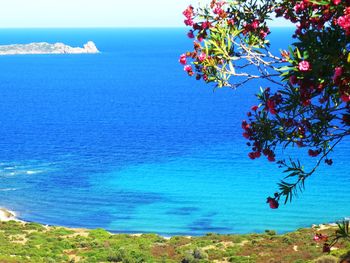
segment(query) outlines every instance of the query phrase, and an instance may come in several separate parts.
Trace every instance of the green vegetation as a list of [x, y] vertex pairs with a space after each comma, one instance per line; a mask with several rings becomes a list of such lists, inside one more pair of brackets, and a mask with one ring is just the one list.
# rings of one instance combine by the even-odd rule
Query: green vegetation
[[[322, 244], [312, 241], [316, 229], [300, 229], [294, 232], [278, 236], [274, 231], [267, 231], [262, 234], [236, 235], [226, 235], [210, 234], [200, 237], [192, 237], [176, 236], [169, 239], [153, 234], [134, 235], [120, 234], [112, 234], [102, 229], [89, 230], [81, 229], [71, 229], [59, 227], [49, 227], [38, 224], [12, 221], [8, 222], [0, 222], [0, 262], [38, 262], [123, 262], [127, 263], [150, 262], [164, 262], [168, 263], [175, 262], [190, 263], [221, 262], [296, 262], [339, 262], [350, 256], [350, 244], [339, 242], [329, 255], [322, 254]], [[317, 232], [327, 235], [334, 233], [334, 227]]]

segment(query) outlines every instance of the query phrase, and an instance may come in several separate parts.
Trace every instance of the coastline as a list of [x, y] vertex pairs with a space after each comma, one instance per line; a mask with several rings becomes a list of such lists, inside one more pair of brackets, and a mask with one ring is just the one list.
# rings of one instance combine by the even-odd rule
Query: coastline
[[0, 221], [5, 222], [10, 221], [14, 220], [12, 221], [25, 222], [21, 220], [20, 221], [17, 217], [17, 214], [13, 211], [9, 210], [6, 208], [0, 207]]
[[96, 229], [74, 228], [48, 225], [20, 220], [16, 217], [16, 213], [5, 208], [0, 208], [0, 250], [0, 262], [24, 262], [136, 262], [166, 262], [172, 263], [179, 262], [193, 263], [198, 262], [213, 262], [217, 263], [224, 262], [254, 262], [258, 263], [275, 262], [293, 263], [298, 262], [325, 262], [318, 260], [331, 259], [335, 262], [350, 263], [350, 244], [340, 241], [326, 256], [322, 251], [323, 242], [316, 242], [313, 238], [316, 233], [330, 237], [336, 228], [336, 224], [321, 224], [306, 228], [301, 228], [289, 233], [279, 234], [272, 230], [267, 230], [263, 233], [239, 234], [219, 234], [211, 233], [201, 236], [176, 236], [166, 237], [151, 233], [134, 234], [112, 233], [100, 228]]
[[[28, 223], [33, 223], [31, 222], [22, 220], [18, 218], [18, 214], [14, 211], [8, 209], [4, 207], [0, 207], [0, 222], [17, 221], [17, 222]], [[335, 228], [337, 227], [337, 223], [333, 222], [331, 223], [312, 224], [311, 226], [304, 228], [310, 228], [315, 230], [316, 231], [321, 231]], [[125, 233], [121, 232], [115, 233], [107, 231], [113, 235], [123, 234], [132, 236], [139, 237], [146, 234], [152, 234], [152, 232], [148, 233]], [[81, 230], [88, 231], [93, 229], [85, 228], [75, 228], [73, 227], [59, 226], [68, 229]], [[164, 235], [158, 235], [165, 239], [170, 239], [174, 236]], [[199, 236], [186, 235], [182, 235], [182, 236], [188, 238], [197, 237]], [[56, 227], [58, 226], [53, 226], [42, 223], [39, 223], [42, 225], [48, 227]], [[221, 234], [224, 235], [245, 235], [243, 234], [237, 234], [234, 233], [230, 234]], [[291, 232], [297, 231], [299, 229], [295, 229], [295, 230]], [[273, 229], [271, 230], [265, 230], [268, 231], [274, 231]], [[248, 234], [256, 234], [254, 233], [245, 233]], [[285, 234], [290, 233], [290, 232], [286, 232], [287, 233]], [[344, 218], [347, 219], [347, 217]]]

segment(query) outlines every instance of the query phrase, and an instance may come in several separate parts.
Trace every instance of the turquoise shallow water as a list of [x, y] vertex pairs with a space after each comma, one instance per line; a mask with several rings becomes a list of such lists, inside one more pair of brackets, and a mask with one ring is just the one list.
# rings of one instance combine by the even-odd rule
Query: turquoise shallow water
[[[350, 215], [349, 194], [350, 179], [348, 168], [349, 141], [343, 143], [334, 154], [334, 167], [321, 167], [319, 172], [308, 181], [305, 193], [291, 204], [272, 211], [265, 203], [266, 197], [274, 192], [282, 172], [264, 159], [252, 161], [247, 157], [249, 151], [242, 136], [241, 120], [245, 118], [245, 113], [255, 101], [254, 95], [261, 82], [238, 90], [219, 90], [213, 93], [212, 88], [186, 77], [177, 61], [179, 55], [191, 46], [182, 29], [140, 29], [58, 30], [0, 30], [1, 43], [26, 43], [34, 41], [63, 42], [70, 45], [80, 45], [92, 39], [101, 51], [101, 55], [24, 56], [0, 57], [0, 93], [0, 204], [17, 211], [22, 219], [42, 223], [91, 228], [102, 227], [115, 232], [155, 232], [166, 235], [181, 234], [200, 235], [208, 232], [231, 233], [261, 232], [268, 228], [284, 232], [316, 223], [331, 222]], [[279, 29], [272, 37], [273, 46], [286, 46], [291, 40], [287, 37], [290, 32]], [[316, 161], [306, 157], [304, 152], [294, 151], [292, 155], [298, 155], [308, 164]]]

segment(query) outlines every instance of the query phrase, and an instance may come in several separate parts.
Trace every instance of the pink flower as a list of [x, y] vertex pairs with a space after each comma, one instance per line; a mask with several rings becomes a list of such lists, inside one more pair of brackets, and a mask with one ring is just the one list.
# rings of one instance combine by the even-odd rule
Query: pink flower
[[273, 162], [275, 162], [275, 157], [273, 156], [268, 156], [268, 161]]
[[235, 22], [235, 20], [233, 19], [229, 19], [227, 22], [228, 25], [234, 26]]
[[265, 39], [268, 33], [269, 32], [263, 31], [265, 30], [260, 30], [260, 37], [264, 39]]
[[280, 206], [279, 205], [278, 201], [274, 198], [268, 197], [267, 199], [267, 203], [268, 203], [271, 209], [276, 209]]
[[253, 29], [254, 29], [258, 28], [259, 24], [259, 21], [258, 20], [254, 20], [251, 25]]
[[189, 38], [194, 38], [194, 34], [192, 30], [190, 30], [187, 35]]
[[209, 21], [206, 21], [202, 23], [202, 29], [204, 30], [210, 28], [211, 24]]
[[302, 105], [305, 106], [305, 107], [310, 105], [311, 104], [311, 100], [309, 99], [304, 99], [306, 100], [302, 100]]
[[308, 155], [312, 157], [316, 157], [322, 152], [319, 150], [315, 150], [309, 149], [308, 151]]
[[305, 5], [302, 1], [302, 3], [299, 3], [294, 6], [294, 11], [297, 13], [299, 13], [305, 9]]
[[192, 19], [190, 18], [185, 20], [184, 21], [185, 25], [188, 26], [193, 26], [193, 24], [194, 24]]
[[322, 241], [328, 241], [328, 236], [320, 233], [316, 233], [313, 238], [313, 240], [317, 242]]
[[261, 155], [261, 153], [259, 152], [250, 152], [248, 155], [250, 159], [254, 160], [255, 159], [260, 157]]
[[198, 57], [199, 61], [202, 62], [206, 59], [206, 54], [205, 53], [201, 53]]
[[186, 65], [187, 61], [186, 58], [186, 54], [182, 54], [180, 57], [179, 62], [184, 65]]
[[256, 106], [252, 106], [251, 109], [251, 110], [256, 111], [257, 111], [258, 107], [259, 106], [254, 105]]
[[336, 6], [337, 5], [341, 3], [341, 0], [333, 0], [333, 2]]
[[350, 95], [343, 94], [342, 96], [341, 94], [341, 99], [342, 101], [347, 103], [348, 102], [350, 101]]
[[303, 72], [309, 71], [311, 67], [310, 68], [310, 63], [308, 61], [304, 60], [302, 61], [298, 64], [298, 69]]
[[267, 102], [267, 107], [270, 113], [274, 115], [278, 112], [277, 111], [275, 107], [276, 107], [276, 105], [275, 101], [274, 101], [271, 99], [270, 98]]
[[220, 16], [224, 14], [225, 11], [222, 9], [218, 7], [213, 10], [214, 14], [216, 14]]
[[243, 120], [245, 121], [242, 121], [242, 129], [247, 130], [251, 127], [250, 126], [247, 122], [248, 121]]
[[243, 135], [244, 138], [249, 139], [250, 138], [250, 134], [246, 132], [244, 132]]
[[349, 15], [346, 15], [339, 17], [337, 20], [338, 25], [344, 29], [345, 29], [345, 30], [350, 28], [350, 17]]
[[220, 16], [224, 14], [225, 12], [222, 8], [222, 6], [226, 3], [224, 2], [217, 2], [214, 9], [213, 8], [213, 13], [218, 15]]
[[192, 66], [190, 65], [185, 65], [184, 67], [184, 71], [188, 72], [192, 72]]
[[339, 79], [341, 76], [343, 72], [343, 71], [342, 67], [336, 67], [334, 73], [333, 77], [333, 81], [335, 82], [339, 81]]
[[183, 14], [186, 18], [186, 20], [184, 20], [185, 25], [188, 26], [192, 26], [194, 24], [193, 21], [194, 12], [194, 8], [190, 5], [191, 6], [188, 6], [186, 10], [183, 13]]
[[194, 15], [194, 10], [193, 12], [194, 8], [190, 5], [186, 8], [187, 9], [183, 11], [183, 15], [188, 19], [192, 19], [192, 18]]

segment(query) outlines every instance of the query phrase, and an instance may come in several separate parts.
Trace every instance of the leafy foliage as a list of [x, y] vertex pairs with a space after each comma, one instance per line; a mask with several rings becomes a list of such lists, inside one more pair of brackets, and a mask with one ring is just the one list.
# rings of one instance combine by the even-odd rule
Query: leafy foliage
[[[278, 201], [283, 195], [285, 203], [292, 200], [297, 193], [304, 190], [305, 180], [313, 174], [323, 161], [332, 166], [333, 160], [328, 157], [338, 143], [350, 134], [350, 1], [330, 0], [308, 0], [296, 1], [278, 0], [250, 1], [233, 0], [225, 1], [213, 0], [210, 5], [196, 8], [189, 6], [183, 13], [186, 18], [185, 24], [191, 27], [188, 36], [194, 39], [194, 51], [183, 54], [180, 58], [186, 72], [198, 80], [203, 80], [207, 83], [215, 83], [217, 88], [225, 87], [236, 88], [256, 79], [270, 80], [271, 87], [261, 88], [257, 98], [257, 102], [248, 113], [248, 119], [242, 122], [243, 134], [252, 150], [248, 155], [252, 160], [265, 155], [269, 161], [277, 163], [287, 175], [278, 185], [280, 190], [267, 200], [271, 208], [278, 208]], [[266, 23], [276, 15], [297, 24], [293, 36], [295, 41], [290, 47], [284, 47], [278, 55], [272, 54], [268, 38], [270, 31]], [[307, 150], [310, 157], [318, 158], [316, 166], [307, 172], [299, 161], [276, 159], [276, 150], [290, 147], [298, 147]]]

